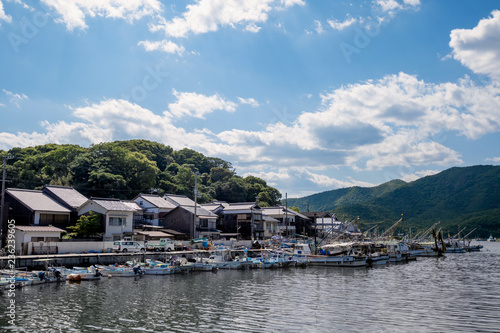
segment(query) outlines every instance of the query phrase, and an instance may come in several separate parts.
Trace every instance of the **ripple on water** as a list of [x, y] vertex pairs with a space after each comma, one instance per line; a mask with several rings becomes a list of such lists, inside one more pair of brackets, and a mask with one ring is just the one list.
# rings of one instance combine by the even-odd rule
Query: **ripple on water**
[[[277, 270], [220, 271], [216, 274], [207, 273], [167, 276], [147, 276], [140, 278], [114, 278], [97, 281], [83, 281], [79, 284], [54, 284], [28, 287], [16, 291], [16, 324], [27, 332], [204, 332], [418, 332], [484, 332], [499, 331], [498, 314], [500, 310], [500, 243], [484, 244], [487, 250], [479, 253], [451, 254], [444, 258], [420, 258], [415, 262], [368, 269], [316, 268]], [[0, 315], [0, 327], [8, 327], [6, 315], [3, 311]], [[0, 307], [5, 309], [10, 299], [4, 295], [0, 297]]]

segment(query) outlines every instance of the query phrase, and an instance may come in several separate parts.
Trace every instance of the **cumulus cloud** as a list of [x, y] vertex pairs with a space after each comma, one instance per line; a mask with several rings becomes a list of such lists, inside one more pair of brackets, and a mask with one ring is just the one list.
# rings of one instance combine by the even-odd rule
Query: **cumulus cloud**
[[167, 40], [164, 40], [160, 41], [140, 41], [137, 45], [142, 45], [147, 52], [158, 50], [161, 51], [168, 53], [178, 53], [176, 54], [181, 55], [184, 53], [185, 49], [182, 45], [179, 45], [171, 41]]
[[204, 119], [206, 114], [212, 113], [216, 110], [223, 110], [229, 112], [234, 112], [237, 106], [235, 102], [225, 100], [217, 94], [210, 96], [208, 96], [191, 92], [178, 92], [174, 89], [173, 94], [178, 100], [174, 103], [169, 104], [168, 109], [168, 113], [175, 117], [180, 117], [189, 116]]
[[258, 0], [250, 1], [228, 0], [199, 0], [194, 4], [186, 5], [186, 11], [180, 16], [178, 16], [169, 21], [162, 18], [158, 24], [151, 26], [151, 32], [162, 31], [169, 37], [184, 38], [191, 34], [200, 34], [217, 31], [221, 27], [235, 27], [239, 25], [244, 26], [247, 31], [256, 32], [261, 28], [256, 25], [267, 21], [269, 13], [274, 9], [285, 8], [296, 5], [304, 5], [303, 1], [293, 0], [283, 0], [277, 4], [275, 0]]
[[422, 165], [436, 164], [446, 166], [462, 163], [460, 154], [439, 141], [440, 133], [455, 133], [474, 139], [500, 130], [500, 88], [496, 85], [476, 86], [469, 78], [465, 78], [456, 83], [433, 84], [425, 82], [412, 75], [401, 73], [397, 75], [389, 75], [379, 80], [350, 85], [322, 95], [323, 108], [314, 112], [304, 112], [290, 126], [279, 122], [267, 125], [262, 131], [252, 131], [237, 129], [222, 132], [216, 135], [221, 141], [231, 147], [236, 146], [241, 147], [241, 161], [246, 160], [243, 156], [249, 147], [255, 152], [253, 161], [262, 162], [272, 160], [274, 164], [300, 163], [304, 166], [349, 166], [356, 169], [380, 169], [384, 167], [403, 165]]
[[12, 17], [9, 15], [8, 15], [5, 13], [2, 1], [0, 1], [0, 21], [10, 22], [12, 21]]
[[55, 0], [40, 0], [46, 5], [58, 13], [60, 17], [57, 21], [64, 23], [67, 29], [71, 31], [75, 29], [85, 29], [88, 27], [85, 21], [87, 17], [94, 17], [98, 16], [115, 19], [123, 19], [129, 22], [140, 19], [146, 16], [152, 16], [161, 12], [162, 8], [161, 2], [157, 0], [143, 0], [127, 1], [105, 0], [67, 0], [63, 1]]
[[397, 10], [418, 9], [420, 5], [420, 0], [404, 0], [401, 2], [399, 2], [395, 0], [377, 0], [373, 3], [377, 6], [384, 12], [393, 12]]
[[500, 11], [496, 10], [492, 12], [490, 17], [481, 20], [475, 28], [471, 29], [456, 29], [451, 31], [449, 46], [453, 49], [452, 53], [454, 58], [476, 73], [489, 75], [498, 80], [500, 77]]

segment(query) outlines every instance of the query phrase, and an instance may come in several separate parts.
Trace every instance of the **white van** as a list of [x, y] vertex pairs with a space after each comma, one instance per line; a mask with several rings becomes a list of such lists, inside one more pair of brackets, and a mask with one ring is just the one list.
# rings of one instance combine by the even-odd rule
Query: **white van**
[[137, 252], [142, 251], [140, 252], [145, 252], [146, 250], [145, 246], [135, 241], [115, 241], [113, 244], [113, 250], [116, 252], [124, 252], [122, 253], [129, 252]]

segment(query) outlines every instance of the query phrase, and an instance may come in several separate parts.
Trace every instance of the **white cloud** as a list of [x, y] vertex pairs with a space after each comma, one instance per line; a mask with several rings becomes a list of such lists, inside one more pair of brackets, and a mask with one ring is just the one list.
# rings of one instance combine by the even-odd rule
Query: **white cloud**
[[123, 19], [129, 22], [140, 19], [146, 16], [152, 16], [161, 12], [162, 8], [161, 2], [157, 0], [130, 0], [126, 1], [108, 0], [42, 0], [42, 2], [58, 13], [62, 17], [56, 21], [64, 23], [67, 29], [71, 31], [75, 29], [85, 29], [88, 27], [85, 21], [87, 17], [94, 17], [98, 16], [115, 19]]
[[20, 94], [11, 92], [6, 90], [7, 89], [3, 89], [3, 91], [8, 98], [9, 99], [9, 103], [14, 105], [18, 108], [20, 108], [20, 104], [22, 101], [29, 100], [28, 96], [23, 93]]
[[314, 21], [315, 27], [315, 29], [316, 33], [321, 34], [325, 32], [324, 28], [323, 27], [321, 22], [317, 20]]
[[305, 1], [303, 0], [280, 0], [281, 2], [282, 7], [286, 8], [291, 7], [295, 5], [303, 6], [305, 5]]
[[471, 29], [456, 29], [451, 31], [449, 46], [453, 49], [452, 53], [454, 58], [475, 72], [481, 74], [485, 74], [497, 79], [500, 78], [500, 11], [496, 10], [492, 12], [490, 17], [481, 20], [475, 28]]
[[388, 76], [378, 81], [370, 81], [360, 84], [349, 85], [322, 96], [323, 108], [315, 112], [304, 112], [290, 126], [280, 122], [268, 125], [261, 131], [252, 131], [237, 129], [222, 132], [216, 135], [224, 143], [232, 147], [241, 147], [236, 152], [240, 161], [246, 161], [251, 148], [253, 163], [271, 161], [279, 166], [289, 163], [306, 166], [349, 166], [356, 169], [379, 169], [385, 167], [401, 165], [422, 165], [436, 164], [446, 166], [462, 163], [460, 154], [445, 145], [443, 138], [454, 133], [475, 139], [489, 133], [500, 131], [500, 86], [476, 86], [467, 78], [455, 83], [429, 84], [411, 75], [402, 73]]
[[440, 170], [420, 170], [422, 171], [418, 171], [412, 174], [407, 174], [403, 175], [400, 179], [406, 182], [411, 182], [426, 176], [432, 176], [442, 171]]
[[393, 11], [398, 9], [402, 9], [402, 5], [395, 0], [378, 0], [375, 2], [384, 12]]
[[10, 22], [12, 21], [12, 17], [9, 15], [8, 15], [5, 13], [2, 1], [0, 1], [0, 21]]
[[[199, 0], [194, 4], [186, 5], [186, 11], [182, 15], [174, 18], [170, 21], [162, 19], [159, 24], [151, 26], [151, 32], [164, 31], [166, 35], [171, 37], [182, 38], [186, 37], [190, 34], [200, 34], [217, 31], [221, 27], [229, 26], [234, 28], [238, 25], [243, 25], [247, 31], [257, 32], [260, 28], [256, 24], [266, 22], [268, 18], [268, 14], [272, 11], [276, 0], [258, 0], [250, 1], [228, 0]], [[286, 8], [295, 5], [304, 5], [303, 1], [292, 0], [280, 1], [281, 8]], [[273, 9], [279, 9], [277, 6]]]
[[253, 23], [249, 24], [248, 24], [245, 29], [247, 31], [255, 33], [259, 32], [261, 29], [262, 28], [258, 26]]
[[249, 98], [245, 99], [240, 97], [237, 97], [240, 103], [243, 104], [247, 104], [252, 106], [253, 107], [258, 107], [261, 105], [253, 98]]
[[489, 162], [500, 163], [500, 157], [493, 157], [492, 158], [488, 158], [485, 160]]
[[314, 173], [308, 170], [303, 170], [307, 174], [307, 178], [313, 183], [320, 187], [327, 188], [342, 188], [354, 186], [369, 187], [375, 186], [374, 184], [366, 182], [358, 181], [351, 179], [342, 181], [328, 176], [327, 175]]
[[333, 30], [338, 30], [340, 31], [357, 23], [359, 21], [355, 18], [351, 17], [347, 17], [344, 21], [333, 20], [329, 20], [327, 21], [331, 28], [335, 29]]
[[174, 90], [173, 93], [178, 100], [174, 103], [169, 104], [168, 109], [168, 113], [175, 117], [180, 117], [189, 116], [204, 119], [206, 114], [211, 113], [216, 110], [224, 110], [228, 112], [234, 112], [237, 105], [234, 102], [225, 100], [217, 94], [210, 96], [208, 96], [191, 92], [178, 92]]
[[181, 55], [184, 53], [185, 49], [182, 45], [179, 45], [171, 41], [167, 40], [164, 40], [160, 41], [140, 41], [137, 45], [142, 45], [145, 49], [148, 52], [157, 50], [162, 51], [168, 53], [178, 53], [176, 54]]

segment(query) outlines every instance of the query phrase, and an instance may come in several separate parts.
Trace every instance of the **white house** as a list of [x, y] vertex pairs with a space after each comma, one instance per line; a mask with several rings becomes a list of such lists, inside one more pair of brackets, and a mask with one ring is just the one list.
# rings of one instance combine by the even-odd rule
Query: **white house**
[[78, 209], [78, 215], [80, 216], [85, 214], [89, 214], [90, 211], [102, 214], [103, 217], [102, 222], [105, 230], [104, 239], [105, 241], [112, 240], [119, 240], [128, 235], [132, 236], [134, 214], [138, 209], [127, 203], [125, 203], [118, 199], [91, 198]]
[[[51, 226], [15, 226], [15, 245], [16, 253], [20, 254], [37, 253], [58, 253], [56, 244], [60, 239], [61, 233], [65, 232], [65, 230]], [[27, 248], [32, 241], [32, 249]]]
[[164, 226], [164, 216], [169, 212], [176, 208], [178, 206], [157, 195], [145, 194], [140, 194], [132, 200], [139, 205], [143, 212], [143, 220], [146, 224], [150, 224], [154, 226]]

